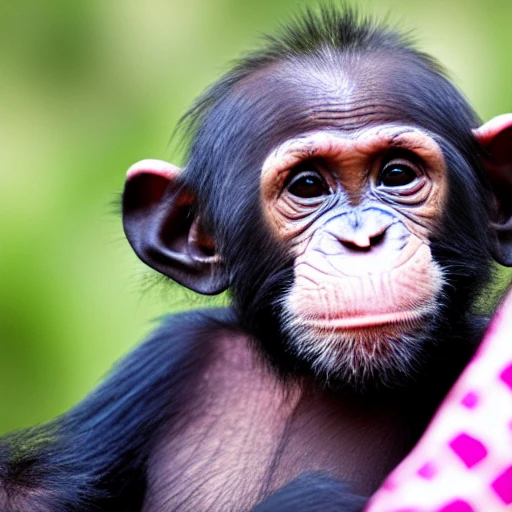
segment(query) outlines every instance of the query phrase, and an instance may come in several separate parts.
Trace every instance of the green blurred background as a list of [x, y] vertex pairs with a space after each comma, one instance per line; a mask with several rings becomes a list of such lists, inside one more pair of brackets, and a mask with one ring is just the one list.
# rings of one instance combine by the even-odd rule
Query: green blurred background
[[[271, 31], [303, 5], [313, 5], [317, 2], [286, 0], [186, 0], [60, 0], [42, 1], [3, 2], [0, 28], [0, 433], [46, 420], [66, 410], [88, 392], [109, 369], [114, 361], [136, 344], [154, 325], [151, 320], [166, 312], [210, 303], [171, 285], [156, 284], [126, 244], [115, 205], [123, 184], [124, 172], [133, 162], [146, 157], [169, 158], [179, 164], [182, 156], [168, 147], [173, 127], [195, 96], [225, 70], [230, 60], [253, 46], [261, 32]], [[415, 32], [420, 47], [434, 54], [450, 69], [455, 80], [485, 120], [512, 109], [512, 1], [446, 0], [414, 1], [370, 0], [357, 2], [365, 12], [388, 15], [389, 20]]]

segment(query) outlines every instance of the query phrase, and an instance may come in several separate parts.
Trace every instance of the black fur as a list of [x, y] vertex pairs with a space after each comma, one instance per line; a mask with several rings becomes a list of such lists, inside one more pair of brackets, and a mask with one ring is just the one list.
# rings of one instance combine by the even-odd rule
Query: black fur
[[368, 499], [353, 494], [346, 483], [334, 479], [323, 473], [305, 473], [285, 486], [255, 508], [253, 512], [361, 512]]
[[193, 387], [194, 377], [209, 354], [211, 333], [224, 329], [233, 329], [232, 316], [228, 310], [210, 310], [206, 312], [193, 312], [168, 317], [154, 334], [116, 366], [108, 378], [82, 402], [54, 422], [33, 430], [12, 434], [0, 440], [0, 511], [5, 512], [80, 512], [109, 511], [135, 512], [141, 509], [145, 486], [144, 466], [159, 428], [180, 414], [181, 405], [187, 400], [187, 390]]

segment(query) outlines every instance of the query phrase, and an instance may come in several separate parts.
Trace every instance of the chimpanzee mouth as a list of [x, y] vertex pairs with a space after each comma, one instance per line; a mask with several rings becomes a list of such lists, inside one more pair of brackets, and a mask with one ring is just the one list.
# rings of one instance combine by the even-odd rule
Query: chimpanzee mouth
[[303, 320], [304, 326], [320, 330], [336, 331], [341, 330], [352, 330], [370, 328], [401, 326], [413, 327], [418, 325], [428, 312], [422, 309], [409, 311], [350, 316], [339, 318], [308, 318]]

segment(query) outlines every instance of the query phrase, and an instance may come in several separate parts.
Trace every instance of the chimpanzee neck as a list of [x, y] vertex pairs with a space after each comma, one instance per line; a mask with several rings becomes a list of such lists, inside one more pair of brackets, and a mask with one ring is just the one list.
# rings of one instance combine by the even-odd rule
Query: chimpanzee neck
[[189, 403], [172, 423], [165, 428], [151, 456], [145, 512], [169, 509], [198, 510], [248, 510], [273, 491], [305, 471], [325, 471], [350, 482], [357, 493], [368, 494], [375, 490], [386, 475], [405, 455], [415, 441], [414, 414], [403, 401], [388, 398], [381, 403], [376, 401], [360, 404], [339, 394], [333, 395], [302, 380], [286, 384], [264, 363], [247, 336], [229, 334], [212, 341], [212, 357], [195, 383]]

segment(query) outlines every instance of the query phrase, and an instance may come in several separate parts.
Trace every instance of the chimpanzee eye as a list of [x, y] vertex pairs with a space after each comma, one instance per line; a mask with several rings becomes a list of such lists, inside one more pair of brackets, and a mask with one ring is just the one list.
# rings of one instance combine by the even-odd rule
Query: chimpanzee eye
[[321, 175], [315, 171], [304, 171], [293, 177], [287, 188], [288, 192], [297, 197], [304, 198], [312, 198], [319, 197], [330, 194], [330, 188]]
[[414, 169], [407, 165], [400, 163], [390, 163], [381, 170], [378, 180], [378, 185], [382, 185], [386, 187], [400, 187], [408, 185], [417, 179], [418, 175]]

